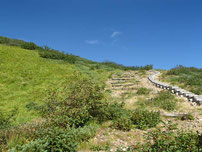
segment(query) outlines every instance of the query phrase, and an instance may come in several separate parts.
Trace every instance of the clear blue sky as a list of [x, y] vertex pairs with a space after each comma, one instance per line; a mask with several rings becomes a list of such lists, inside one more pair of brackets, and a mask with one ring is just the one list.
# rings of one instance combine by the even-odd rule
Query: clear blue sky
[[1, 0], [0, 7], [0, 35], [34, 42], [39, 45], [47, 45], [55, 49], [62, 51], [66, 51], [73, 54], [96, 61], [103, 61], [108, 60], [131, 66], [140, 65], [153, 64], [155, 68], [159, 68], [168, 69], [180, 64], [188, 66], [202, 67], [202, 0]]

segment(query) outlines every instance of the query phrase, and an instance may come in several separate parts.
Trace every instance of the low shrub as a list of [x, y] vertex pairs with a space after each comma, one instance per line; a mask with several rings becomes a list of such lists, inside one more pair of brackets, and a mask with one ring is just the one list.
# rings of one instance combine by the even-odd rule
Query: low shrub
[[90, 70], [94, 70], [101, 69], [101, 68], [100, 64], [94, 64], [96, 65], [92, 65], [90, 68]]
[[135, 124], [136, 128], [141, 129], [147, 129], [153, 127], [154, 127], [161, 121], [160, 114], [159, 112], [149, 111], [145, 109], [138, 109], [134, 111], [131, 118], [132, 122]]
[[14, 148], [8, 151], [11, 152], [16, 152], [20, 151], [25, 152], [49, 152], [56, 151], [76, 152], [78, 148], [78, 146], [81, 142], [86, 141], [90, 138], [94, 137], [96, 132], [97, 126], [96, 124], [90, 124], [82, 128], [74, 129], [64, 129], [56, 127], [51, 127], [42, 129], [41, 132], [38, 133], [38, 139], [31, 141], [23, 145], [18, 145]]
[[64, 52], [60, 52], [60, 51], [53, 49], [48, 48], [50, 47], [45, 46], [43, 47], [41, 47], [37, 50], [39, 50], [39, 53], [40, 57], [44, 58], [53, 59], [62, 60], [67, 61], [67, 62], [72, 64], [76, 63], [77, 57], [74, 55], [70, 55]]
[[145, 88], [141, 87], [143, 88], [138, 88], [137, 90], [137, 94], [140, 95], [145, 95], [149, 94], [151, 90], [146, 88]]
[[44, 58], [55, 59], [65, 60], [66, 56], [67, 55], [63, 53], [56, 50], [40, 50], [39, 53], [40, 56]]
[[104, 146], [96, 145], [92, 145], [90, 148], [90, 150], [95, 151], [108, 151], [106, 152], [110, 151], [111, 145], [110, 147], [109, 143], [105, 144]]
[[47, 101], [46, 101], [43, 109], [42, 110], [43, 116], [46, 118], [55, 125], [66, 128], [67, 127], [81, 127], [85, 125], [86, 123], [94, 118], [100, 118], [104, 115], [101, 114], [105, 112], [105, 102], [101, 100], [105, 99], [104, 98], [103, 91], [103, 87], [96, 84], [92, 82], [87, 78], [80, 76], [82, 75], [77, 75], [76, 77], [72, 77], [72, 81], [68, 82], [68, 86], [63, 86], [58, 89], [50, 91], [49, 94]]
[[44, 134], [45, 134], [43, 138], [40, 138], [34, 141], [32, 141], [22, 146], [17, 146], [13, 149], [9, 151], [12, 152], [16, 152], [20, 151], [25, 152], [31, 151], [29, 152], [43, 152], [47, 151], [48, 152], [55, 151], [59, 151], [76, 152], [77, 150], [78, 143], [76, 140], [76, 135], [75, 130], [70, 131], [66, 131], [58, 128], [51, 129], [53, 128], [48, 128]]
[[180, 65], [176, 66], [177, 67], [170, 69], [172, 70], [167, 71], [167, 73], [165, 74], [170, 75], [175, 75], [186, 74], [190, 74], [192, 72], [201, 72], [201, 69], [198, 69], [194, 67], [187, 67]]
[[99, 111], [100, 112], [96, 115], [98, 116], [97, 119], [100, 123], [101, 122], [109, 120], [115, 120], [119, 119], [123, 116], [127, 115], [129, 116], [131, 112], [131, 111], [128, 110], [124, 108], [124, 104], [125, 105], [122, 101], [122, 103], [115, 102], [113, 103], [105, 102], [100, 106]]
[[[176, 124], [173, 124], [172, 122], [168, 122], [170, 123], [166, 124], [161, 128], [156, 129], [145, 134], [145, 143], [143, 144], [138, 143], [128, 147], [124, 147], [124, 151], [129, 152], [137, 152], [135, 151], [142, 152], [198, 152], [202, 151], [202, 147], [200, 144], [200, 136], [196, 135], [198, 134], [191, 131], [177, 130], [176, 129]], [[118, 148], [116, 152], [121, 152], [123, 148]]]
[[[183, 152], [197, 152], [199, 149], [198, 141], [199, 139], [197, 134], [191, 131], [183, 131], [177, 130], [177, 132], [174, 130], [176, 129], [174, 124], [170, 122], [163, 127], [166, 129], [158, 129], [147, 134], [147, 140], [146, 144], [143, 145], [142, 150], [143, 151], [159, 151], [176, 152], [176, 151]], [[152, 140], [153, 142], [150, 141]]]
[[159, 107], [166, 110], [171, 111], [177, 108], [177, 102], [174, 95], [173, 96], [170, 92], [164, 91], [160, 91], [162, 92], [158, 93], [156, 97], [150, 102], [148, 102], [148, 104], [153, 105], [157, 107]]
[[12, 39], [5, 37], [0, 36], [0, 44], [2, 44], [12, 46], [21, 46], [24, 42], [25, 41], [14, 39]]
[[95, 151], [101, 151], [105, 149], [101, 146], [99, 145], [98, 145], [94, 145], [90, 147], [90, 150]]
[[112, 127], [117, 129], [125, 131], [130, 131], [128, 130], [132, 129], [133, 125], [132, 126], [131, 116], [129, 115], [125, 114], [121, 116], [122, 117], [117, 118], [114, 120], [113, 121]]
[[124, 105], [125, 105], [122, 101], [122, 103], [115, 102], [110, 104], [109, 103], [107, 110], [109, 118], [109, 120], [113, 120], [121, 117], [123, 114], [128, 112], [128, 111], [124, 109]]
[[39, 48], [35, 43], [31, 42], [25, 42], [21, 44], [21, 46], [23, 49], [34, 50], [35, 50]]
[[121, 64], [118, 64], [114, 62], [109, 61], [106, 61], [101, 63], [103, 65], [105, 65], [112, 68], [116, 69], [125, 70], [125, 71], [130, 70], [149, 70], [153, 69], [153, 65], [138, 66], [125, 66]]
[[71, 64], [75, 64], [77, 60], [77, 57], [74, 55], [66, 55], [65, 60], [66, 61]]

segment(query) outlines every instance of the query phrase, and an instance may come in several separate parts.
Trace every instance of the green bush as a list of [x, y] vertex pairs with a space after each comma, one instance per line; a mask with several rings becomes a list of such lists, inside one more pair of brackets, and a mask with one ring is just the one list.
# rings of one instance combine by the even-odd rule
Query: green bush
[[131, 111], [126, 109], [124, 109], [124, 103], [121, 103], [116, 102], [112, 103], [107, 103], [100, 109], [104, 110], [99, 114], [101, 114], [100, 118], [103, 120], [101, 121], [112, 120], [112, 127], [117, 129], [127, 131], [131, 129], [132, 128], [131, 115]]
[[127, 114], [125, 114], [120, 117], [113, 120], [113, 122], [112, 127], [117, 129], [125, 131], [130, 131], [128, 130], [132, 129], [133, 125], [132, 126], [131, 116]]
[[159, 107], [166, 110], [171, 111], [175, 109], [176, 109], [177, 105], [177, 102], [174, 95], [173, 96], [170, 92], [164, 91], [160, 91], [162, 92], [159, 92], [155, 98], [150, 102], [146, 103], [149, 105], [155, 105], [153, 106]]
[[0, 44], [2, 44], [12, 46], [21, 46], [24, 42], [25, 41], [14, 39], [12, 39], [5, 37], [0, 36]]
[[77, 59], [78, 58], [74, 55], [66, 55], [65, 60], [66, 61], [69, 63], [74, 64], [76, 63]]
[[94, 145], [90, 147], [90, 150], [95, 151], [101, 151], [105, 149], [101, 146], [99, 145], [98, 145]]
[[124, 103], [123, 102], [121, 103], [115, 102], [110, 104], [109, 104], [107, 109], [105, 110], [108, 112], [109, 120], [113, 120], [121, 117], [123, 114], [129, 112], [122, 107], [124, 107]]
[[72, 79], [69, 83], [68, 81], [68, 86], [59, 87], [63, 89], [59, 89], [55, 90], [49, 92], [49, 96], [42, 111], [44, 117], [54, 124], [63, 127], [81, 127], [85, 125], [86, 123], [94, 118], [100, 118], [104, 115], [101, 114], [104, 113], [105, 103], [106, 102], [102, 101], [104, 98], [103, 91], [103, 87], [100, 86], [92, 82], [88, 79], [86, 78], [82, 78], [81, 74], [77, 76], [72, 78]]
[[23, 49], [34, 50], [38, 49], [39, 47], [35, 44], [32, 42], [25, 42], [21, 44], [21, 46]]
[[103, 102], [97, 109], [96, 115], [96, 119], [100, 122], [103, 122], [109, 120], [115, 120], [126, 114], [130, 114], [130, 111], [126, 109], [124, 109], [124, 103], [120, 103], [116, 102], [112, 103], [107, 102]]
[[82, 128], [74, 129], [64, 129], [56, 127], [43, 128], [38, 134], [38, 139], [31, 141], [23, 145], [18, 145], [14, 148], [8, 151], [11, 152], [16, 152], [20, 151], [25, 152], [58, 152], [62, 151], [71, 152], [76, 152], [80, 143], [86, 141], [90, 138], [94, 137], [98, 126], [95, 124], [90, 124]]
[[129, 111], [123, 108], [124, 104], [116, 103], [118, 102], [112, 103], [106, 102], [104, 96], [103, 92], [104, 88], [90, 81], [90, 80], [79, 75], [73, 78], [71, 82], [68, 82], [68, 86], [64, 86], [59, 89], [54, 90], [50, 91], [46, 102], [42, 110], [42, 115], [46, 118], [54, 125], [60, 126], [65, 128], [68, 127], [81, 127], [85, 125], [89, 121], [93, 120], [97, 120], [101, 122], [108, 120], [113, 120], [121, 117], [121, 116]]
[[90, 68], [90, 70], [94, 70], [101, 69], [101, 68], [100, 64], [95, 64], [97, 65], [92, 65]]
[[132, 113], [131, 110], [124, 109], [124, 104], [123, 102], [121, 103], [116, 102], [112, 103], [108, 104], [108, 105], [105, 111], [107, 113], [106, 115], [108, 119], [106, 120], [112, 120], [112, 127], [117, 129], [125, 131], [129, 131], [132, 127], [131, 114]]
[[192, 72], [201, 72], [202, 69], [198, 69], [194, 67], [185, 67], [181, 65], [179, 65], [174, 68], [170, 70], [165, 74], [170, 75], [175, 75], [186, 74], [190, 74]]
[[[145, 134], [145, 143], [143, 144], [137, 143], [139, 144], [135, 144], [132, 146], [126, 147], [123, 149], [127, 149], [123, 151], [130, 152], [137, 152], [135, 151], [142, 152], [198, 152], [202, 151], [202, 147], [200, 144], [200, 136], [199, 136], [195, 133], [191, 131], [177, 130], [176, 129], [176, 124], [173, 124], [172, 122], [168, 122], [170, 123], [166, 124], [161, 128], [156, 129]], [[122, 151], [123, 148], [118, 148], [116, 152], [122, 152], [123, 150]]]
[[110, 151], [111, 145], [110, 147], [109, 143], [105, 144], [104, 146], [96, 145], [92, 145], [90, 148], [90, 150], [95, 151], [108, 151], [106, 152]]
[[63, 60], [68, 62], [69, 63], [74, 64], [76, 62], [77, 58], [75, 55], [69, 55], [66, 53], [65, 55], [65, 52], [61, 52], [57, 50], [51, 49], [49, 47], [45, 46], [39, 48], [39, 53], [40, 57], [45, 58], [52, 59]]
[[101, 63], [103, 65], [105, 65], [112, 68], [116, 69], [125, 70], [125, 71], [130, 70], [149, 70], [153, 69], [153, 65], [139, 66], [125, 66], [121, 64], [118, 64], [114, 62], [109, 61], [106, 61]]
[[66, 58], [66, 54], [63, 53], [56, 50], [55, 50], [49, 49], [51, 50], [41, 50], [39, 51], [39, 55], [44, 58], [56, 59], [65, 60]]
[[131, 118], [132, 122], [136, 125], [136, 128], [141, 129], [145, 129], [149, 128], [154, 127], [161, 121], [160, 114], [159, 112], [149, 111], [145, 109], [138, 109], [134, 111]]
[[[198, 152], [199, 144], [198, 146], [199, 139], [197, 134], [191, 131], [183, 131], [177, 130], [177, 134], [175, 130], [174, 132], [175, 127], [172, 123], [168, 122], [170, 123], [163, 126], [167, 129], [158, 129], [147, 134], [147, 143], [144, 145], [143, 146], [142, 151], [157, 151], [176, 152], [176, 151], [183, 152]], [[153, 142], [150, 141], [153, 140]]]
[[70, 131], [66, 131], [58, 128], [53, 128], [55, 129], [49, 129], [44, 132], [44, 137], [28, 143], [22, 146], [17, 146], [13, 149], [9, 151], [12, 152], [16, 152], [20, 151], [25, 152], [45, 152], [45, 151], [49, 152], [56, 151], [54, 152], [64, 151], [71, 152], [75, 152], [77, 151], [77, 147], [79, 143], [76, 140], [76, 134], [75, 130]]
[[145, 95], [149, 94], [151, 90], [146, 88], [145, 88], [141, 87], [143, 88], [138, 88], [137, 90], [137, 94], [140, 95]]

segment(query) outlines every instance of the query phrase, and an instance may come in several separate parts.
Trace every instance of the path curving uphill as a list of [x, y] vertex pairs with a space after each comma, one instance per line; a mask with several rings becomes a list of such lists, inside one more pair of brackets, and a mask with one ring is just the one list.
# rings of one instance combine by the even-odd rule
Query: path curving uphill
[[150, 76], [148, 78], [149, 81], [154, 85], [159, 88], [170, 91], [171, 92], [182, 97], [186, 97], [188, 100], [188, 101], [197, 103], [198, 105], [202, 105], [202, 95], [197, 95], [193, 93], [180, 88], [176, 86], [172, 86], [165, 83], [161, 82], [158, 81], [157, 78], [161, 73], [158, 71], [152, 71]]

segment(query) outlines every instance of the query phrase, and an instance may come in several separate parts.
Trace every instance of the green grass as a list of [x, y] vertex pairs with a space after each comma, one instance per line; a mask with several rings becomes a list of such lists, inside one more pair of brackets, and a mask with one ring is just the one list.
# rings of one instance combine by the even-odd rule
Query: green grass
[[143, 87], [137, 89], [137, 94], [140, 95], [148, 95], [149, 94], [151, 90]]
[[81, 71], [82, 73], [86, 73], [94, 79], [100, 81], [106, 79], [105, 72], [99, 73], [96, 71], [89, 71], [88, 64], [79, 66], [79, 64], [73, 65], [63, 61], [47, 59], [41, 58], [38, 53], [38, 51], [32, 50], [27, 50], [16, 47], [10, 46], [0, 45], [0, 110], [4, 113], [11, 111], [14, 107], [18, 108], [18, 112], [16, 120], [16, 124], [26, 123], [40, 116], [33, 110], [29, 111], [25, 106], [31, 102], [35, 102], [39, 104], [43, 103], [43, 100], [45, 96], [45, 91], [49, 88], [53, 88], [61, 83], [75, 72]]
[[150, 107], [155, 107], [169, 111], [172, 111], [178, 108], [177, 105], [177, 100], [174, 95], [173, 96], [170, 92], [164, 91], [162, 91], [157, 94], [156, 95], [152, 100], [140, 101], [138, 103], [139, 106], [143, 108]]
[[174, 85], [180, 86], [182, 88], [192, 92], [199, 95], [202, 95], [202, 69], [195, 68], [193, 67], [189, 67], [179, 66], [177, 67], [172, 69], [166, 72], [162, 75], [162, 79], [165, 81], [169, 82]]

